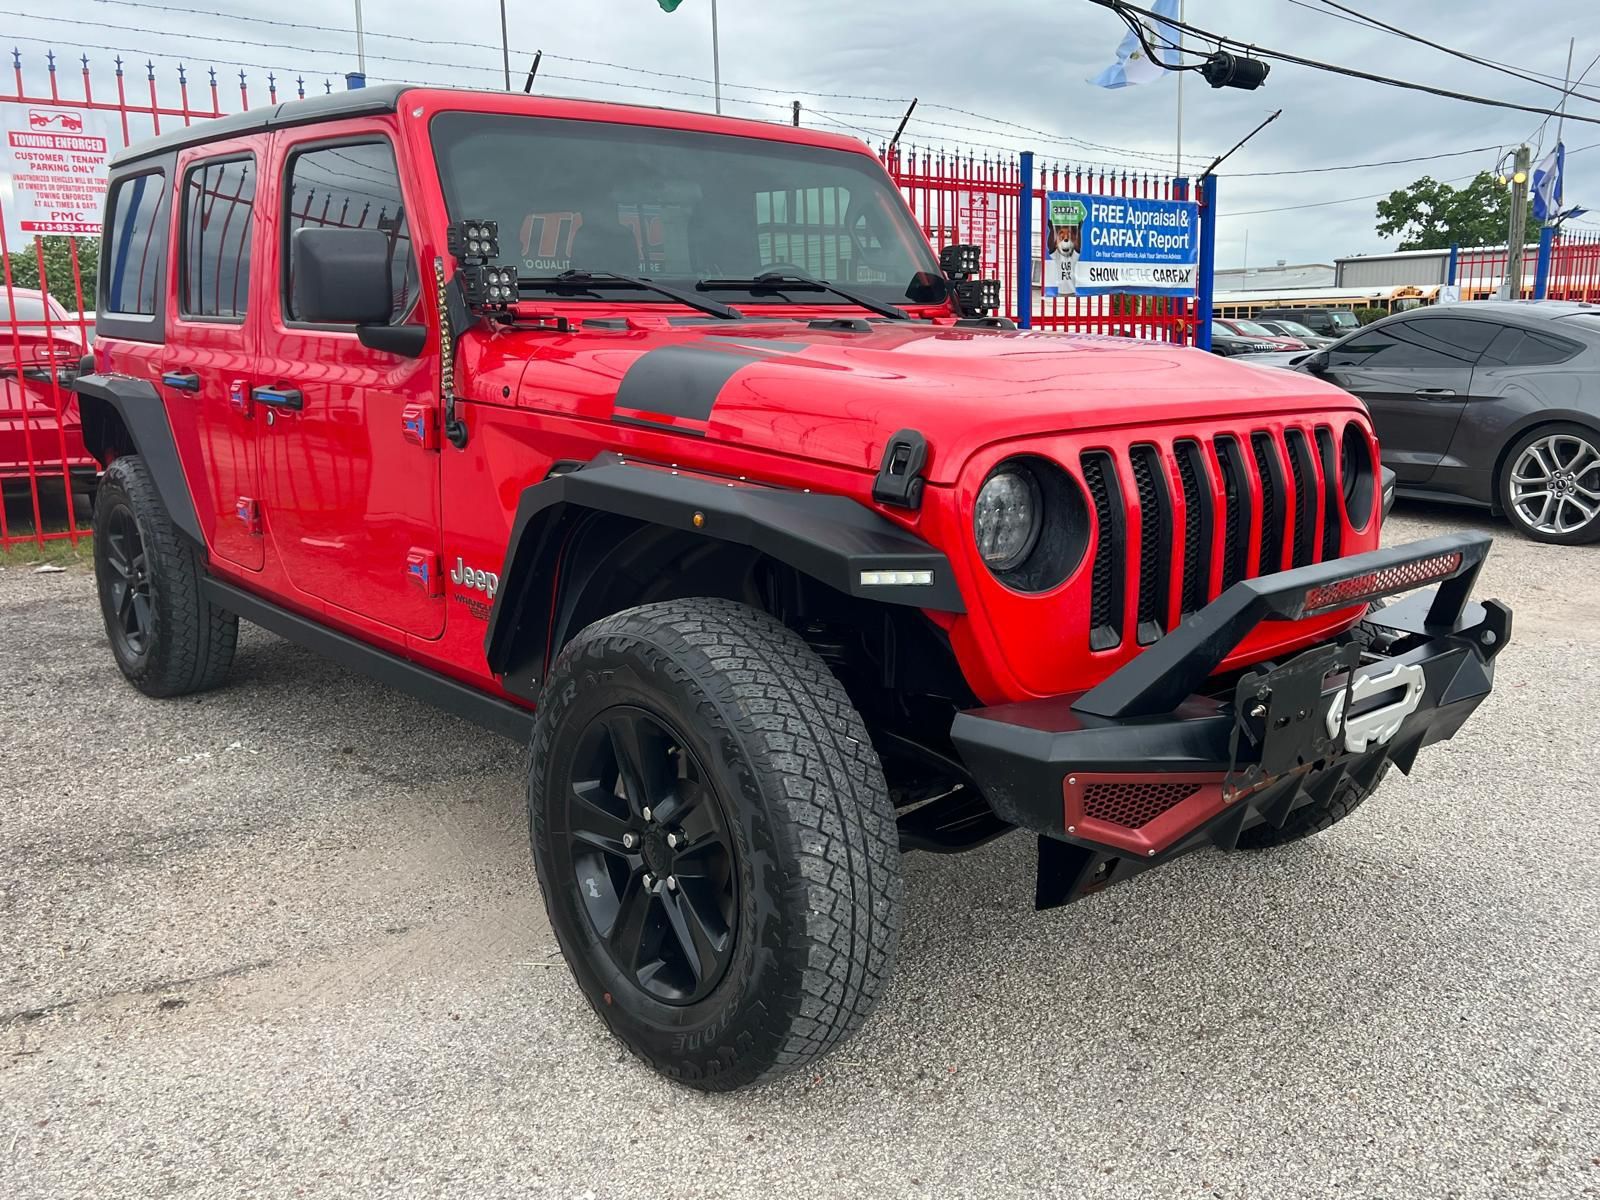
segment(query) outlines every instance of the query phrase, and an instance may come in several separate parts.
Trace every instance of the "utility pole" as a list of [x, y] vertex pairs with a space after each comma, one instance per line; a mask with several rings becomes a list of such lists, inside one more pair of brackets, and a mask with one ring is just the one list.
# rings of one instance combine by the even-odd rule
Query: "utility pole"
[[1508, 260], [1505, 278], [1505, 299], [1521, 299], [1523, 261], [1528, 209], [1528, 186], [1531, 163], [1531, 149], [1525, 144], [1518, 147], [1515, 153], [1514, 168], [1511, 178], [1511, 197], [1508, 239]]
[[505, 90], [509, 92], [511, 85], [509, 58], [509, 48], [506, 0], [500, 0], [500, 14], [502, 34], [502, 40], [504, 79]]
[[[1177, 95], [1175, 170], [1175, 177], [1184, 177], [1184, 170], [1182, 160], [1183, 126], [1183, 91], [1184, 77], [1187, 72], [1177, 71], [1176, 91]], [[1184, 20], [1185, 0], [1179, 0], [1179, 18], [1180, 26], [1177, 31], [1177, 41], [1179, 49], [1179, 61], [1181, 66], [1184, 34], [1181, 24]]]
[[711, 17], [713, 52], [715, 110], [718, 115], [722, 114], [720, 86], [720, 59], [718, 29], [718, 16], [716, 0], [711, 0]]

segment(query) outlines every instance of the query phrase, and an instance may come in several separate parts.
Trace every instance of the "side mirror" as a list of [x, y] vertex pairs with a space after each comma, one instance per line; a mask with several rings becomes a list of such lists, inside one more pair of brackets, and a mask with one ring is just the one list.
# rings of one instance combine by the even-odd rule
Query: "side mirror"
[[390, 282], [389, 236], [378, 230], [350, 229], [324, 229], [307, 227], [294, 231], [291, 246], [294, 309], [300, 320], [322, 324], [362, 324], [387, 323], [393, 306]]
[[1302, 355], [1291, 360], [1291, 365], [1302, 367], [1311, 373], [1322, 374], [1328, 367], [1328, 356], [1325, 350], [1318, 350]]

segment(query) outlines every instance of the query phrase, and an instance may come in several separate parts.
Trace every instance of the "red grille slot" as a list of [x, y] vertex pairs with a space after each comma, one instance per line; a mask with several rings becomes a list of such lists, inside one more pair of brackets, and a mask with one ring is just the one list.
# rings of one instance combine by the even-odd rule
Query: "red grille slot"
[[1172, 782], [1092, 783], [1084, 788], [1084, 816], [1130, 829], [1141, 828], [1196, 793], [1201, 785], [1191, 781]]

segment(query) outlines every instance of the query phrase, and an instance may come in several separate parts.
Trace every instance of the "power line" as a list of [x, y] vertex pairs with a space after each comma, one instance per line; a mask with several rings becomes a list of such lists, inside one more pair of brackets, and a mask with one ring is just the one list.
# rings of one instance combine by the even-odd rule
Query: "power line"
[[1225, 177], [1230, 179], [1253, 178], [1333, 172], [1437, 160], [1501, 150], [1500, 146], [1496, 145], [1436, 154], [1323, 167], [1310, 167], [1286, 170], [1228, 173]]
[[[1366, 200], [1386, 198], [1396, 189], [1384, 192], [1297, 205], [1284, 206], [1239, 212], [1219, 212], [1219, 219], [1223, 218], [1265, 214], [1347, 204]], [[1476, 174], [1456, 177], [1439, 182], [1455, 183], [1476, 178]]]
[[[1436, 42], [1358, 11], [1334, 0], [1321, 0], [1322, 5], [1348, 15], [1351, 23], [1376, 29], [1428, 47], [1457, 58], [1518, 79], [1568, 95], [1600, 103], [1600, 97], [1577, 91], [1575, 85], [1570, 88], [1564, 83], [1552, 83], [1516, 67], [1485, 58]], [[1289, 0], [1300, 7], [1333, 15], [1303, 0]]]
[[[1556, 110], [1467, 94], [1433, 86], [1376, 74], [1246, 42], [1171, 18], [1165, 17], [1122, 0], [1090, 0], [1090, 2], [1123, 15], [1129, 12], [1160, 20], [1195, 36], [1224, 46], [1231, 46], [1250, 57], [1272, 59], [1317, 70], [1411, 91], [1416, 91], [1487, 107], [1526, 112], [1544, 116], [1559, 115]], [[1568, 113], [1567, 120], [1600, 125], [1600, 117], [1575, 116]]]

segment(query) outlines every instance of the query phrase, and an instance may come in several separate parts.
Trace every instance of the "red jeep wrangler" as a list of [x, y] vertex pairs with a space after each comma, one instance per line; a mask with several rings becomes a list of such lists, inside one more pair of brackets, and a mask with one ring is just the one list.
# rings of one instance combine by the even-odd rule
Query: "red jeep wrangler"
[[1379, 551], [1382, 490], [1370, 422], [1359, 401], [1303, 375], [1255, 370], [1182, 348], [1117, 339], [1031, 334], [984, 313], [996, 300], [965, 246], [935, 256], [882, 167], [859, 142], [813, 131], [662, 110], [466, 91], [378, 87], [198, 124], [125, 151], [111, 169], [94, 369], [77, 381], [87, 443], [107, 469], [96, 512], [95, 561], [107, 630], [119, 668], [145, 694], [172, 697], [221, 683], [242, 617], [532, 745], [527, 792], [532, 848], [551, 924], [580, 987], [611, 1030], [659, 1071], [702, 1089], [729, 1089], [809, 1064], [859, 1028], [887, 983], [900, 925], [902, 850], [959, 852], [1020, 827], [1039, 836], [1038, 905], [1067, 903], [1202, 846], [1271, 847], [1331, 826], [1428, 745], [1452, 736], [1488, 692], [1511, 614], [1468, 598], [1489, 540], [1470, 534]]

